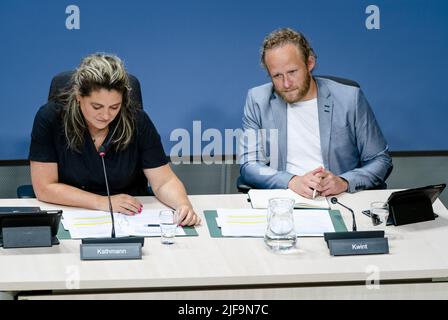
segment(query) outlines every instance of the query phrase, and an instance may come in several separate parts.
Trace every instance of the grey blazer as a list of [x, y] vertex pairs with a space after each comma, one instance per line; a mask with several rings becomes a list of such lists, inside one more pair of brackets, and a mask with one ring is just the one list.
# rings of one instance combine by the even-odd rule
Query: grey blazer
[[[317, 89], [318, 114], [322, 156], [325, 168], [348, 181], [349, 185], [349, 192], [378, 187], [385, 187], [385, 181], [392, 169], [392, 160], [388, 153], [388, 146], [371, 109], [362, 91], [359, 87], [324, 78], [315, 77]], [[287, 141], [287, 104], [273, 89], [272, 82], [249, 90], [244, 110], [243, 123], [244, 134], [240, 140], [239, 157], [241, 176], [246, 183], [257, 188], [287, 188], [289, 180], [294, 176], [286, 171]]]

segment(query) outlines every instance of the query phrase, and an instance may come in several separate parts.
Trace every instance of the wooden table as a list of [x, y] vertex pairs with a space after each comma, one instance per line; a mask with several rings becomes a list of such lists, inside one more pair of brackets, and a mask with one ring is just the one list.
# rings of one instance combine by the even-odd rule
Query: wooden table
[[[298, 238], [298, 249], [288, 254], [276, 254], [269, 251], [261, 238], [211, 238], [204, 218], [202, 226], [196, 227], [199, 237], [177, 237], [174, 246], [161, 245], [159, 238], [146, 238], [142, 260], [114, 261], [80, 261], [79, 240], [62, 240], [60, 245], [49, 248], [0, 249], [0, 291], [19, 292], [20, 299], [77, 299], [109, 299], [279, 299], [286, 299], [419, 298], [448, 299], [448, 211], [438, 199], [434, 204], [434, 211], [441, 216], [434, 221], [396, 227], [392, 226], [387, 227], [386, 233], [389, 238], [390, 254], [382, 255], [331, 257], [323, 238]], [[360, 210], [368, 208], [371, 201], [385, 201], [393, 190], [382, 190], [340, 195], [339, 200], [354, 209], [359, 230], [368, 230], [370, 221]], [[203, 210], [221, 208], [243, 208], [250, 207], [245, 194], [211, 195], [189, 196], [197, 212], [203, 214]], [[50, 205], [33, 199], [1, 199], [0, 206], [39, 206], [43, 209], [61, 208], [66, 212], [73, 208]], [[162, 208], [161, 204], [153, 197], [140, 198], [145, 208]], [[340, 210], [347, 226], [351, 226], [351, 213], [337, 205], [331, 207]]]

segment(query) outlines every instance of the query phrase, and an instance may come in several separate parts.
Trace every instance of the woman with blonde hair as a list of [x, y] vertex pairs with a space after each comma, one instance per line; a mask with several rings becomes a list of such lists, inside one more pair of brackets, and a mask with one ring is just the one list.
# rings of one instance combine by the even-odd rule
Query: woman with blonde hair
[[133, 215], [141, 212], [142, 204], [135, 196], [144, 195], [149, 182], [156, 197], [162, 202], [178, 211], [182, 226], [200, 224], [200, 219], [194, 211], [182, 183], [168, 165], [159, 134], [147, 114], [130, 97], [129, 77], [121, 60], [116, 56], [105, 54], [95, 54], [85, 57], [72, 76], [70, 88], [55, 101], [50, 101], [39, 109], [34, 120], [29, 158], [30, 162], [32, 184], [38, 200], [64, 205], [107, 211], [109, 208], [101, 159], [99, 153], [103, 152], [109, 182], [113, 211]]

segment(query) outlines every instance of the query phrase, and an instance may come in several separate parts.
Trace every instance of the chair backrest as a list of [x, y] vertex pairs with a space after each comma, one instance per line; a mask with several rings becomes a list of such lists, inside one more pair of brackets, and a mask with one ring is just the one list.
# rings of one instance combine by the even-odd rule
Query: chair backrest
[[239, 192], [247, 194], [250, 189], [252, 189], [252, 186], [248, 184], [243, 180], [242, 176], [239, 176], [237, 179], [237, 183], [236, 181], [238, 192]]
[[328, 79], [342, 84], [351, 86], [355, 87], [360, 88], [360, 85], [355, 81], [349, 79], [332, 76], [320, 75], [316, 75], [316, 77]]
[[17, 197], [20, 198], [36, 198], [32, 185], [22, 185], [18, 187], [16, 191], [17, 193]]
[[[65, 71], [58, 74], [54, 76], [51, 82], [50, 88], [49, 90], [48, 101], [55, 101], [59, 95], [64, 91], [70, 88], [71, 84], [71, 78], [74, 72], [73, 70], [69, 71]], [[128, 74], [130, 82], [131, 89], [130, 96], [131, 101], [135, 102], [141, 109], [143, 105], [140, 83], [138, 79], [134, 75]]]

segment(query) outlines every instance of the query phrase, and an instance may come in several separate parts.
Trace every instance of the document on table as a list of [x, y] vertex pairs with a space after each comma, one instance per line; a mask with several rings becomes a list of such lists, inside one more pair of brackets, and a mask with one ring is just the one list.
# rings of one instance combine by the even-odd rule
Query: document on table
[[[267, 209], [217, 209], [217, 223], [220, 228], [223, 236], [246, 237], [263, 237], [265, 233], [267, 225]], [[311, 237], [322, 236], [326, 232], [334, 232], [335, 230], [328, 210], [319, 210], [309, 209], [303, 210], [297, 209], [293, 211], [295, 228], [297, 236], [306, 236]]]
[[319, 196], [314, 199], [309, 199], [299, 195], [290, 189], [251, 189], [248, 193], [253, 209], [261, 209], [268, 208], [269, 204], [269, 199], [274, 198], [282, 197], [291, 198], [295, 200], [295, 208], [298, 209], [302, 208], [325, 209], [330, 209], [330, 205], [325, 197]]
[[[111, 220], [110, 213], [108, 212], [89, 210], [64, 211], [62, 222], [64, 229], [69, 231], [72, 239], [94, 238], [105, 237], [110, 237], [112, 225]], [[161, 209], [144, 209], [141, 214], [137, 214], [133, 216], [129, 216], [118, 213], [114, 213], [115, 227], [115, 232], [117, 237], [131, 236], [142, 236], [147, 237], [156, 236], [160, 236], [159, 217], [158, 215]], [[176, 235], [185, 235], [185, 231], [179, 226], [176, 231]], [[147, 226], [149, 225], [156, 225], [154, 226]]]

